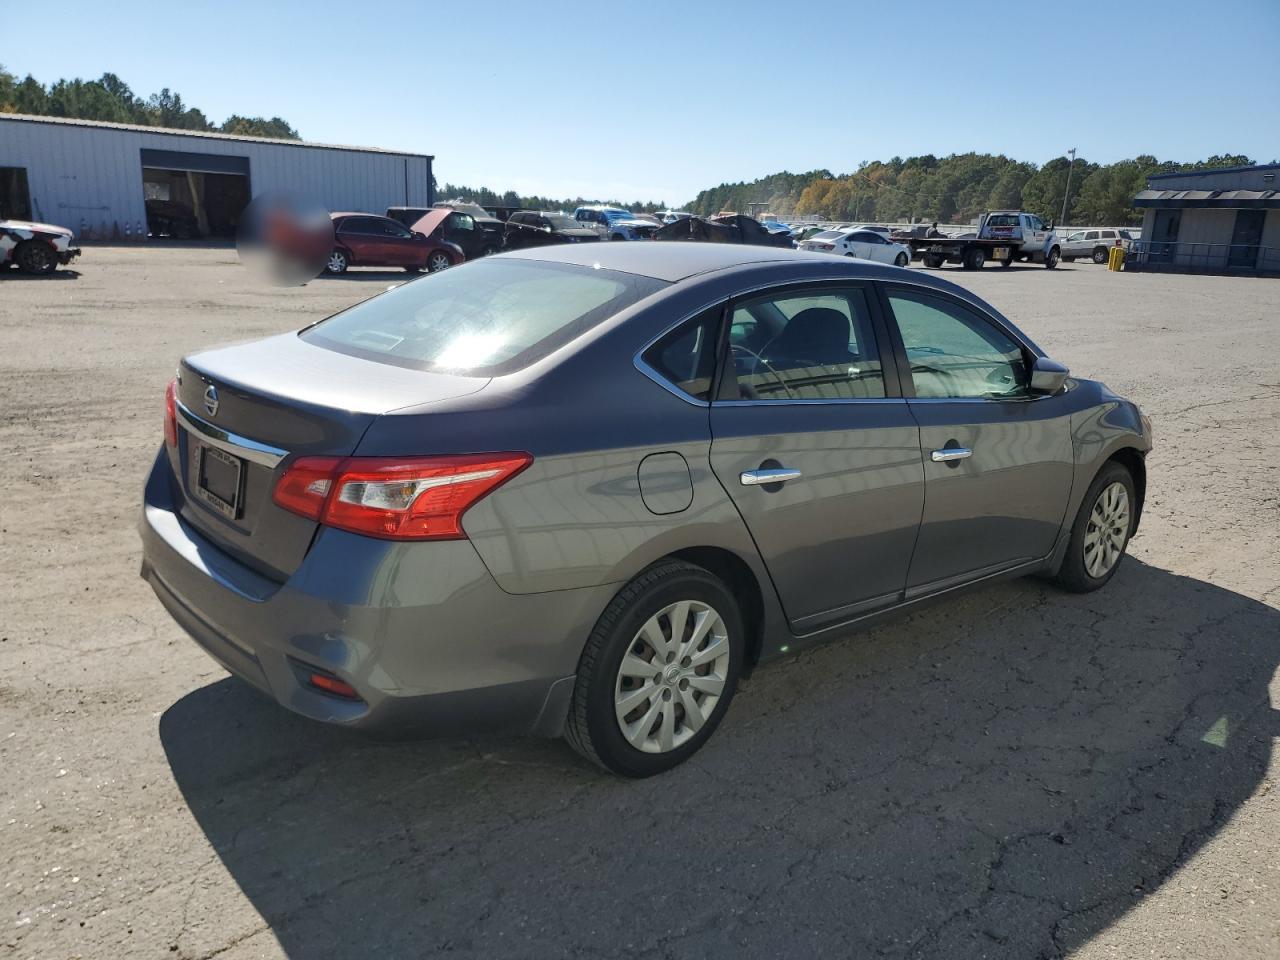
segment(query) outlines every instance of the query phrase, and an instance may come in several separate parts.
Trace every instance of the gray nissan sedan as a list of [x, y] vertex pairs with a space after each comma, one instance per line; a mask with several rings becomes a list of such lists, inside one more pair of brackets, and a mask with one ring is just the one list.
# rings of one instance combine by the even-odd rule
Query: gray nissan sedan
[[1101, 588], [1114, 574], [1142, 513], [1151, 426], [1135, 405], [1096, 382], [1071, 376], [993, 308], [950, 282], [905, 269], [772, 248], [711, 244], [571, 244], [495, 256], [402, 285], [298, 332], [187, 356], [166, 395], [165, 439], [145, 487], [142, 573], [176, 621], [223, 666], [294, 711], [332, 724], [421, 734], [497, 730], [563, 736], [588, 759], [624, 776], [651, 776], [688, 758], [714, 733], [746, 671], [872, 618], [994, 578], [1043, 573], [1076, 592]]

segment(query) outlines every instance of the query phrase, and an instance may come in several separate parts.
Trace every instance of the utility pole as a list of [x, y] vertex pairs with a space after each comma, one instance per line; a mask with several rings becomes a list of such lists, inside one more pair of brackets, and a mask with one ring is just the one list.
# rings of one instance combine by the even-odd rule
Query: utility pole
[[1067, 212], [1072, 170], [1077, 151], [1075, 146], [1068, 151], [1070, 158], [1062, 211], [1058, 226], [1064, 225]]

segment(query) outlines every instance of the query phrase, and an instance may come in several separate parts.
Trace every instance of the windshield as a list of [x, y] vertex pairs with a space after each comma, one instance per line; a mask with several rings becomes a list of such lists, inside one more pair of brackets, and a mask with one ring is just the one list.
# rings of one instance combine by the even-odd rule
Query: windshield
[[827, 230], [812, 235], [809, 239], [814, 240], [831, 240], [840, 238], [844, 236], [844, 232], [835, 230]]
[[603, 212], [607, 218], [611, 220], [624, 219], [635, 219], [634, 215], [628, 211], [618, 210], [605, 210]]
[[662, 281], [626, 273], [541, 261], [486, 259], [425, 277], [363, 302], [299, 333], [302, 339], [319, 346], [381, 362], [427, 370], [485, 376], [502, 374], [523, 368], [610, 317], [667, 285]]
[[566, 215], [554, 214], [547, 214], [543, 216], [554, 230], [575, 229], [580, 228], [583, 226], [572, 218]]

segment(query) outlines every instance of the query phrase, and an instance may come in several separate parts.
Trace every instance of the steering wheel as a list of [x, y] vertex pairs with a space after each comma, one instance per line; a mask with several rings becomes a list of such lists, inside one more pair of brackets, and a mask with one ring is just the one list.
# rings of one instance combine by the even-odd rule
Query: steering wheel
[[[795, 397], [785, 380], [773, 366], [761, 355], [740, 344], [733, 344], [730, 348], [736, 362], [744, 353], [751, 361], [749, 375], [756, 375], [762, 368], [775, 377], [777, 381], [789, 398]], [[753, 386], [738, 378], [739, 390], [749, 399], [759, 399], [758, 393]]]

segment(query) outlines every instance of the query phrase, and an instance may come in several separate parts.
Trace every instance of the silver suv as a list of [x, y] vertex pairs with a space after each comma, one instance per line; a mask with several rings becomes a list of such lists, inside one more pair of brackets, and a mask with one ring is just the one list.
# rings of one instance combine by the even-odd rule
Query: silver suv
[[1097, 264], [1107, 263], [1110, 248], [1119, 245], [1127, 249], [1133, 237], [1128, 229], [1091, 229], [1073, 232], [1061, 242], [1061, 257], [1064, 261], [1071, 262], [1078, 258], [1090, 258]]

